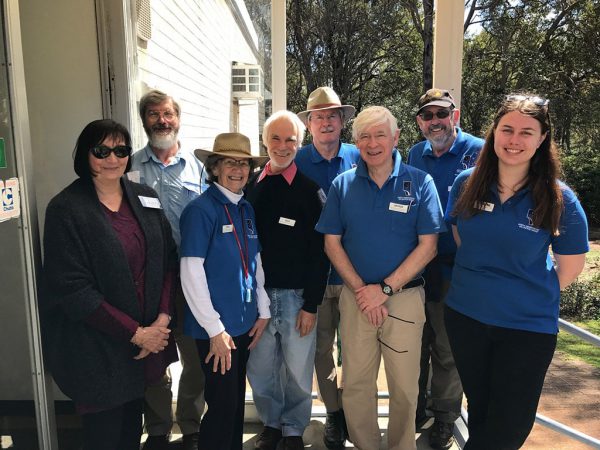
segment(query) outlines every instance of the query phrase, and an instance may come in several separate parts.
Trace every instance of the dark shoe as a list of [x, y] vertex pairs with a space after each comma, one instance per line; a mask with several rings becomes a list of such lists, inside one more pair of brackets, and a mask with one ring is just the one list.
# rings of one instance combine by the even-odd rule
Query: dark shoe
[[429, 437], [429, 443], [432, 448], [442, 450], [447, 450], [453, 445], [454, 441], [453, 433], [454, 429], [454, 423], [444, 422], [436, 419], [432, 425]]
[[428, 421], [429, 421], [430, 417], [426, 415], [417, 415], [415, 419], [415, 427], [417, 431], [421, 430]]
[[190, 433], [192, 434], [187, 434], [183, 435], [182, 439], [182, 443], [181, 450], [198, 450], [199, 434], [200, 433]]
[[152, 436], [148, 436], [141, 450], [168, 450], [169, 442], [169, 435], [154, 435]]
[[304, 444], [303, 440], [301, 436], [287, 436], [282, 439], [277, 446], [277, 450], [304, 450]]
[[347, 436], [345, 418], [342, 409], [332, 413], [327, 413], [326, 421], [324, 427], [324, 432], [323, 441], [326, 447], [333, 450], [343, 448], [346, 437]]
[[279, 442], [282, 438], [281, 430], [271, 427], [265, 426], [263, 430], [259, 435], [254, 445], [254, 449], [265, 450], [275, 450]]

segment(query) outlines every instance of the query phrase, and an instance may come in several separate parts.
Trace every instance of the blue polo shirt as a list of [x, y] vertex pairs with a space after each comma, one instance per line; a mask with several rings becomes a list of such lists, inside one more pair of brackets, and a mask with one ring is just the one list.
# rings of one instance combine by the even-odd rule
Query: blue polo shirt
[[[295, 162], [299, 170], [305, 175], [318, 184], [325, 194], [327, 194], [334, 179], [340, 174], [355, 167], [360, 159], [360, 154], [355, 145], [340, 142], [338, 154], [330, 160], [323, 158], [312, 143], [305, 146], [299, 149], [295, 158]], [[332, 266], [328, 281], [328, 285], [339, 285], [343, 284], [342, 279]]]
[[[464, 170], [474, 166], [480, 150], [484, 144], [484, 140], [464, 132], [456, 126], [456, 137], [450, 149], [438, 158], [434, 154], [430, 142], [426, 140], [414, 145], [409, 152], [407, 163], [428, 173], [433, 177], [440, 199], [443, 208], [445, 209], [448, 201], [448, 195], [457, 175]], [[455, 255], [456, 247], [449, 225], [446, 232], [440, 233], [438, 244], [438, 255]]]
[[[213, 185], [199, 197], [188, 204], [181, 216], [180, 226], [182, 235], [180, 251], [182, 257], [197, 257], [204, 258], [204, 267], [213, 307], [219, 314], [226, 331], [232, 336], [238, 336], [247, 332], [254, 324], [258, 315], [256, 293], [256, 256], [260, 250], [254, 212], [250, 204], [242, 198], [237, 206], [232, 203]], [[249, 273], [252, 290], [252, 298], [250, 303], [246, 302], [245, 277], [239, 248], [225, 206], [228, 210], [242, 247], [247, 243], [248, 247]], [[186, 303], [184, 322], [184, 333], [198, 339], [209, 339], [208, 334], [197, 322]]]
[[165, 166], [155, 155], [149, 145], [133, 154], [131, 172], [139, 172], [139, 182], [153, 188], [157, 193], [166, 216], [171, 226], [174, 240], [179, 247], [181, 239], [180, 234], [179, 221], [182, 211], [189, 202], [199, 196], [201, 192], [202, 165], [193, 154], [180, 149], [169, 165]]
[[458, 175], [451, 191], [445, 217], [458, 227], [461, 243], [457, 251], [451, 285], [446, 301], [447, 305], [459, 312], [485, 324], [515, 329], [552, 334], [557, 334], [560, 295], [559, 282], [548, 250], [551, 244], [553, 252], [563, 255], [580, 254], [589, 251], [587, 222], [584, 212], [574, 193], [564, 184], [560, 183], [565, 208], [560, 220], [560, 236], [553, 236], [546, 230], [533, 227], [530, 217], [534, 207], [531, 192], [527, 189], [521, 190], [503, 204], [499, 200], [497, 189], [492, 188], [488, 200], [494, 210], [481, 212], [467, 219], [450, 216], [463, 183], [471, 175], [473, 168]]
[[393, 150], [393, 171], [381, 189], [369, 177], [366, 164], [361, 159], [357, 167], [338, 176], [332, 184], [327, 201], [316, 228], [321, 233], [341, 236], [342, 245], [356, 271], [365, 283], [378, 283], [394, 271], [418, 245], [418, 235], [434, 234], [445, 230], [443, 215], [438, 195], [432, 177], [421, 170], [402, 164], [398, 150]]

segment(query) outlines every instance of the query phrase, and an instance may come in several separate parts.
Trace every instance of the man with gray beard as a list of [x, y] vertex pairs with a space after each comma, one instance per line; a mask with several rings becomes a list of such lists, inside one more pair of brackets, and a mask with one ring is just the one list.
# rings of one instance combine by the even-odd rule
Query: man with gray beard
[[[150, 186], [158, 193], [161, 205], [170, 223], [176, 245], [180, 245], [179, 219], [184, 207], [201, 193], [201, 181], [202, 165], [191, 152], [182, 150], [178, 138], [180, 122], [180, 106], [173, 98], [158, 90], [151, 90], [140, 99], [139, 112], [148, 140], [148, 144], [132, 156], [132, 166], [129, 178], [140, 183]], [[194, 339], [182, 334], [184, 297], [179, 280], [176, 285], [175, 300], [177, 323], [173, 331], [182, 366], [182, 371], [179, 383], [176, 412], [176, 420], [183, 435], [183, 450], [196, 450], [198, 446], [198, 432], [202, 413], [204, 409], [204, 376], [198, 356]], [[173, 422], [172, 408], [171, 376], [167, 368], [167, 372], [159, 384], [147, 388], [145, 398], [145, 427], [148, 437], [143, 450], [167, 450]]]
[[[421, 356], [421, 372], [419, 380], [419, 394], [416, 415], [416, 424], [418, 429], [426, 422], [427, 384], [429, 377], [429, 364], [430, 358], [432, 371], [429, 407], [435, 418], [429, 437], [430, 446], [435, 449], [447, 450], [452, 446], [454, 423], [459, 416], [463, 394], [462, 387], [449, 344], [444, 323], [444, 313], [445, 297], [450, 284], [456, 246], [451, 231], [441, 232], [437, 245], [437, 255], [425, 268], [426, 323], [423, 330]], [[458, 125], [460, 113], [449, 90], [433, 88], [429, 90], [418, 99], [416, 121], [425, 139], [410, 149], [407, 163], [428, 173], [433, 177], [443, 209], [446, 208], [450, 188], [456, 176], [462, 171], [475, 165], [478, 154], [485, 141], [460, 130]], [[452, 230], [448, 224], [447, 230]]]

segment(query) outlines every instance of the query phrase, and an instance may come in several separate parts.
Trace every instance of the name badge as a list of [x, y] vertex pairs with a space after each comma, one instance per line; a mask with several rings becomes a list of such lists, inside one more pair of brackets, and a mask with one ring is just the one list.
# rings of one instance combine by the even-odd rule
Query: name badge
[[159, 199], [154, 197], [147, 197], [139, 195], [138, 197], [141, 203], [144, 207], [158, 209], [162, 209]]
[[389, 210], [397, 212], [406, 213], [409, 211], [410, 205], [401, 204], [390, 202], [389, 206]]
[[296, 221], [295, 220], [283, 217], [280, 217], [279, 220], [279, 224], [281, 224], [286, 225], [291, 227], [295, 226]]
[[476, 207], [481, 210], [488, 212], [492, 212], [494, 210], [494, 206], [495, 206], [493, 203], [483, 202], [476, 204]]
[[227, 224], [229, 225], [223, 225], [222, 228], [222, 233], [229, 233], [233, 232], [233, 225], [231, 224]]

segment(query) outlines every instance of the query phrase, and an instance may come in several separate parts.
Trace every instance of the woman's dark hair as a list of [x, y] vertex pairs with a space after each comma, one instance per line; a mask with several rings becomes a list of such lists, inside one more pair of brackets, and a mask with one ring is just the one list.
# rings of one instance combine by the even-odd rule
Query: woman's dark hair
[[536, 151], [530, 162], [527, 180], [523, 187], [528, 186], [532, 193], [534, 208], [533, 225], [538, 228], [544, 228], [554, 235], [558, 235], [560, 217], [563, 211], [563, 198], [558, 182], [561, 170], [557, 147], [552, 138], [552, 132], [550, 119], [548, 111], [548, 101], [529, 93], [509, 94], [502, 103], [486, 136], [485, 142], [477, 161], [477, 164], [472, 174], [464, 184], [458, 201], [452, 214], [463, 217], [470, 217], [480, 212], [476, 205], [489, 201], [489, 194], [491, 187], [498, 184], [498, 158], [494, 150], [495, 142], [495, 131], [502, 117], [508, 113], [515, 111], [536, 119], [541, 125], [541, 132], [546, 133], [545, 138]]
[[[125, 145], [131, 147], [131, 137], [126, 127], [110, 119], [99, 119], [91, 122], [85, 126], [78, 138], [73, 152], [74, 166], [75, 173], [81, 178], [91, 180], [94, 175], [90, 168], [89, 161], [89, 153], [92, 148], [102, 143], [106, 138], [111, 137], [115, 140], [122, 139]], [[131, 158], [129, 156], [126, 167], [125, 172], [129, 171], [131, 167]]]
[[[216, 167], [221, 159], [225, 159], [225, 157], [221, 155], [213, 154], [215, 155], [209, 155], [206, 159], [204, 163], [204, 169], [207, 175], [205, 180], [207, 184], [212, 184], [217, 181], [217, 177], [213, 171]], [[250, 166], [250, 175], [255, 167], [255, 163], [253, 159], [248, 159]]]

